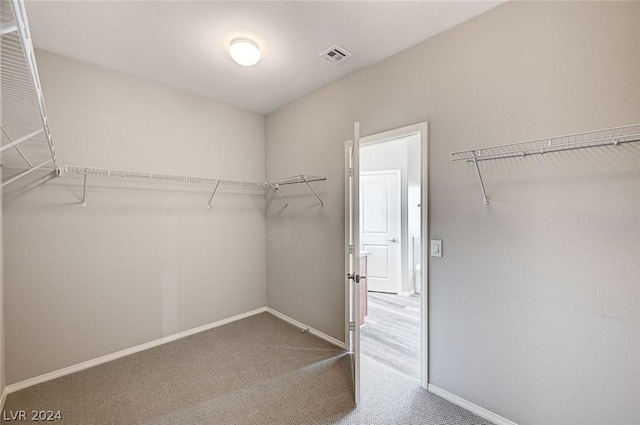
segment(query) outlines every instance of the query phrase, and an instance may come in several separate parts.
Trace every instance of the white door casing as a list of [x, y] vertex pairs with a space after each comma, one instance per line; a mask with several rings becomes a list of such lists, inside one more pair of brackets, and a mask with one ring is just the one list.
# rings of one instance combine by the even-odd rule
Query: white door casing
[[392, 293], [396, 294], [400, 293], [402, 260], [401, 247], [401, 170], [381, 170], [360, 173], [360, 243], [363, 250], [371, 253], [368, 258], [367, 284], [369, 291]]

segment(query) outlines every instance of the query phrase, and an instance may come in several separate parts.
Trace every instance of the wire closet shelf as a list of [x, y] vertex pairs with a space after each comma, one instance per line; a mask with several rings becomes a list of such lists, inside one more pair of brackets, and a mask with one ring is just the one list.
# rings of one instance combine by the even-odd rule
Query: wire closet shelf
[[58, 171], [59, 177], [82, 177], [86, 176], [97, 181], [121, 181], [131, 183], [149, 183], [172, 184], [183, 186], [198, 186], [213, 187], [217, 185], [223, 185], [264, 190], [263, 184], [256, 182], [221, 179], [181, 175], [116, 169], [90, 167], [71, 165], [66, 165]]
[[469, 162], [518, 157], [524, 157], [528, 155], [539, 154], [569, 150], [612, 145], [640, 141], [640, 124], [631, 125], [600, 130], [534, 140], [457, 152], [451, 154], [452, 161], [465, 160]]
[[2, 122], [0, 128], [3, 176], [2, 187], [36, 170], [50, 167], [56, 171], [57, 164], [54, 146], [49, 127], [46, 109], [36, 63], [35, 56], [23, 0], [1, 0], [0, 5], [0, 89], [2, 93]]
[[500, 145], [451, 153], [451, 161], [464, 161], [473, 163], [477, 173], [483, 194], [483, 202], [486, 206], [489, 203], [478, 162], [491, 160], [524, 157], [531, 155], [539, 155], [570, 150], [608, 146], [617, 146], [625, 143], [640, 142], [640, 123], [612, 128], [539, 139], [516, 143]]
[[200, 187], [212, 190], [208, 205], [210, 209], [212, 201], [220, 186], [225, 186], [256, 191], [265, 195], [269, 190], [273, 190], [282, 200], [287, 207], [288, 203], [278, 190], [280, 186], [305, 183], [322, 204], [323, 202], [309, 183], [326, 180], [326, 177], [303, 174], [268, 181], [260, 182], [180, 175], [139, 171], [70, 165], [66, 165], [57, 171], [58, 177], [75, 177], [83, 179], [83, 188], [82, 207], [86, 206], [87, 180], [102, 182], [114, 182], [118, 181], [128, 183], [152, 183], [166, 185], [166, 184], [191, 187]]
[[208, 204], [209, 208], [219, 186], [226, 186], [257, 190], [264, 194], [272, 189], [286, 205], [290, 205], [279, 191], [282, 186], [305, 183], [318, 200], [323, 203], [310, 183], [326, 180], [326, 177], [301, 174], [274, 180], [257, 182], [203, 177], [68, 165], [58, 168], [53, 141], [50, 131], [41, 83], [39, 78], [31, 35], [27, 19], [24, 0], [0, 0], [0, 89], [2, 96], [2, 120], [0, 127], [0, 151], [2, 155], [2, 168], [3, 180], [0, 187], [7, 185], [37, 170], [43, 170], [51, 167], [58, 177], [80, 177], [84, 179], [82, 205], [86, 206], [87, 179], [102, 181], [119, 181], [131, 183], [155, 183], [212, 188], [212, 193]]

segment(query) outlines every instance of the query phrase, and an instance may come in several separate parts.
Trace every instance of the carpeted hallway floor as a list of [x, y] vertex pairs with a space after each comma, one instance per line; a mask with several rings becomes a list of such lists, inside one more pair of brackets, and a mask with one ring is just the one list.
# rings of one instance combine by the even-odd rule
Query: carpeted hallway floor
[[5, 411], [61, 410], [63, 424], [93, 425], [104, 424], [221, 424], [292, 424], [420, 424], [429, 425], [459, 424], [489, 425], [486, 421], [418, 387], [416, 381], [370, 358], [363, 357], [362, 403], [355, 407], [352, 400], [351, 377], [349, 356], [332, 345], [298, 329], [267, 313], [264, 313], [23, 390], [9, 395], [5, 405]]

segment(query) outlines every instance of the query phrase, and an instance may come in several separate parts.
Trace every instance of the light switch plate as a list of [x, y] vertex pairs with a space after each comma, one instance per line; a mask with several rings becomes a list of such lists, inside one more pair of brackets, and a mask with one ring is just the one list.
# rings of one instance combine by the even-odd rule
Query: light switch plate
[[430, 251], [431, 258], [432, 257], [442, 257], [442, 240], [431, 240]]

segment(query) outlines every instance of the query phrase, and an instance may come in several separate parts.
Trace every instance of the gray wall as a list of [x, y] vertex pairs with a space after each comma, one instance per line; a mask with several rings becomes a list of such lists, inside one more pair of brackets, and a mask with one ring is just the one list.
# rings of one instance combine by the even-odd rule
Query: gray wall
[[635, 424], [640, 422], [640, 200], [640, 144], [482, 163], [491, 204], [483, 207], [474, 169], [468, 164], [449, 161], [453, 151], [640, 122], [640, 2], [511, 2], [300, 100], [267, 117], [267, 176], [285, 175], [304, 170], [326, 175], [323, 208], [313, 208], [311, 199], [302, 197], [283, 212], [268, 209], [267, 240], [267, 305], [342, 340], [344, 336], [344, 272], [343, 255], [344, 217], [343, 141], [350, 139], [353, 121], [361, 121], [363, 136], [427, 120], [430, 124], [430, 238], [444, 240], [444, 257], [430, 260], [430, 382], [520, 424]]
[[[170, 187], [89, 183], [87, 208], [80, 208], [81, 180], [63, 179], [31, 181], [27, 179], [4, 188], [5, 301], [7, 382], [13, 383], [266, 305], [264, 197], [220, 191], [210, 211], [206, 208], [209, 192], [182, 190]], [[259, 181], [265, 178], [265, 117], [147, 81], [83, 64], [39, 50], [37, 58], [60, 163]]]

